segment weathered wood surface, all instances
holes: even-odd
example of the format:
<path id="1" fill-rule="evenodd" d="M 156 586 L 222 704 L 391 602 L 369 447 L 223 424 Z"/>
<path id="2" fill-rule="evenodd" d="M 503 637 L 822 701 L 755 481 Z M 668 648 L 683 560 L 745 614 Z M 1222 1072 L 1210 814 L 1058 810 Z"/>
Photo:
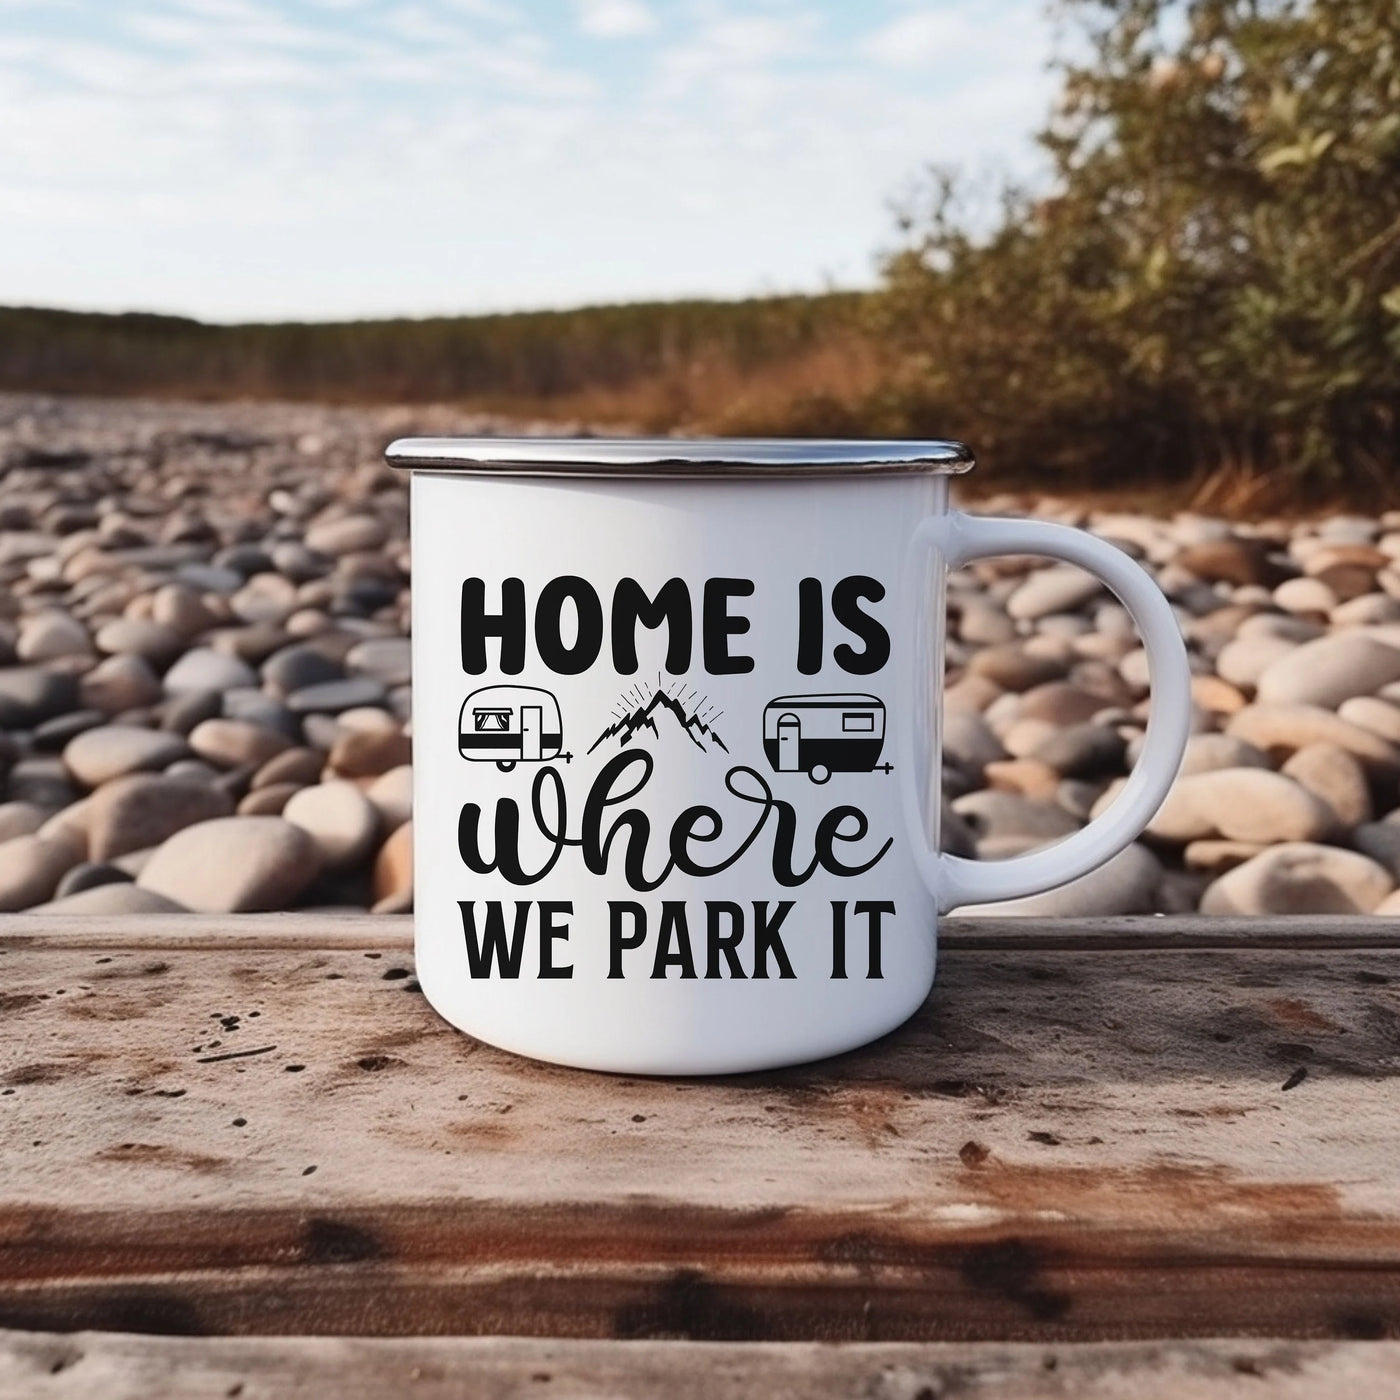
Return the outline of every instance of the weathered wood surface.
<path id="1" fill-rule="evenodd" d="M 1029 1344 L 758 1344 L 542 1341 L 522 1339 L 385 1339 L 275 1338 L 157 1339 L 94 1333 L 64 1335 L 0 1333 L 0 1396 L 5 1400 L 274 1400 L 334 1396 L 338 1400 L 462 1400 L 656 1400 L 745 1400 L 758 1396 L 797 1400 L 1137 1400 L 1374 1400 L 1400 1392 L 1400 1343 L 1226 1342 L 1106 1343 L 1050 1346 Z"/>
<path id="2" fill-rule="evenodd" d="M 526 1334 L 578 1337 L 879 1341 L 1261 1335 L 1376 1337 L 1400 1332 L 1400 937 L 1379 923 L 1222 924 L 1213 943 L 1172 947 L 1183 925 L 1156 919 L 1014 931 L 983 921 L 950 927 L 935 994 L 905 1028 L 866 1050 L 802 1069 L 713 1081 L 660 1081 L 593 1075 L 525 1062 L 477 1043 L 439 1022 L 416 990 L 404 925 L 167 919 L 103 930 L 11 916 L 0 933 L 0 1327 L 181 1333 Z"/>

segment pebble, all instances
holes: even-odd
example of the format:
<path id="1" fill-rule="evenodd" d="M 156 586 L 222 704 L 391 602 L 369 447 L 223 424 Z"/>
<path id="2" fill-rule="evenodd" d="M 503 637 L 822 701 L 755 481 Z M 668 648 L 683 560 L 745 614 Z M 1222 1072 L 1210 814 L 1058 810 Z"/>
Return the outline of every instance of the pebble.
<path id="1" fill-rule="evenodd" d="M 192 730 L 188 737 L 189 748 L 199 757 L 218 767 L 233 768 L 249 765 L 258 768 L 291 747 L 291 741 L 282 733 L 249 721 L 237 719 L 216 718 L 203 721 Z"/>
<path id="2" fill-rule="evenodd" d="M 407 912 L 412 907 L 413 885 L 413 859 L 412 822 L 408 821 L 391 833 L 380 849 L 373 868 L 372 887 L 374 899 L 373 913 Z"/>
<path id="3" fill-rule="evenodd" d="M 15 649 L 18 657 L 25 662 L 42 662 L 62 657 L 91 655 L 92 644 L 85 626 L 64 612 L 55 610 L 41 613 L 31 618 L 21 627 Z"/>
<path id="4" fill-rule="evenodd" d="M 78 700 L 78 687 L 76 679 L 67 673 L 51 671 L 35 667 L 13 667 L 0 669 L 0 729 L 25 729 L 75 707 Z"/>
<path id="5" fill-rule="evenodd" d="M 1304 643 L 1268 666 L 1257 681 L 1257 698 L 1263 703 L 1315 705 L 1331 709 L 1354 696 L 1373 694 L 1384 685 L 1400 678 L 1400 648 L 1390 646 L 1362 633 L 1345 631 Z"/>
<path id="6" fill-rule="evenodd" d="M 382 774 L 366 787 L 365 794 L 379 815 L 381 830 L 388 834 L 411 819 L 413 776 L 411 766 L 403 765 Z"/>
<path id="7" fill-rule="evenodd" d="M 1160 861 L 1141 844 L 1133 843 L 1115 855 L 1099 868 L 1056 888 L 1034 895 L 992 904 L 966 906 L 958 910 L 959 916 L 1096 917 L 1151 912 L 1162 875 Z"/>
<path id="8" fill-rule="evenodd" d="M 234 806 L 227 794 L 213 784 L 170 775 L 136 774 L 106 783 L 91 795 L 86 812 L 90 859 L 102 863 L 133 852 L 158 845 L 177 832 L 191 825 L 230 815 Z"/>
<path id="9" fill-rule="evenodd" d="M 262 665 L 262 680 L 277 695 L 284 698 L 296 691 L 312 686 L 344 679 L 344 670 L 340 662 L 311 645 L 293 645 L 273 653 Z"/>
<path id="10" fill-rule="evenodd" d="M 1338 829 L 1348 830 L 1371 820 L 1373 811 L 1370 788 L 1365 771 L 1358 759 L 1340 746 L 1329 743 L 1315 743 L 1299 748 L 1282 766 L 1281 773 L 1295 781 L 1328 805 L 1335 815 Z"/>
<path id="11" fill-rule="evenodd" d="M 1078 608 L 1097 598 L 1103 591 L 1103 585 L 1096 577 L 1077 567 L 1066 564 L 1056 564 L 1035 571 L 1011 594 L 1006 603 L 1006 613 L 1011 619 L 1031 621 Z"/>
<path id="12" fill-rule="evenodd" d="M 51 812 L 33 803 L 20 801 L 0 802 L 0 844 L 16 837 L 33 834 L 48 820 Z"/>
<path id="13" fill-rule="evenodd" d="M 1268 753 L 1289 754 L 1309 744 L 1332 743 L 1357 757 L 1370 774 L 1389 776 L 1400 771 L 1400 750 L 1375 734 L 1345 720 L 1323 708 L 1307 705 L 1256 705 L 1248 707 L 1228 719 L 1225 729 L 1226 734 L 1243 740 Z"/>
<path id="14" fill-rule="evenodd" d="M 30 450 L 15 425 L 27 416 L 83 451 L 59 491 L 14 472 L 0 483 L 0 845 L 66 867 L 34 900 L 138 901 L 121 908 L 143 913 L 212 901 L 222 908 L 309 903 L 400 910 L 412 908 L 410 678 L 406 494 L 378 463 L 381 444 L 404 424 L 379 410 L 92 403 L 58 398 L 0 421 L 0 458 Z M 1238 898 L 1306 910 L 1296 860 L 1285 880 L 1269 862 L 1297 847 L 1375 863 L 1400 879 L 1400 674 L 1400 513 L 1239 524 L 1187 511 L 1168 519 L 1043 504 L 1044 514 L 1084 523 L 1146 563 L 1170 598 L 1191 654 L 1193 731 L 1175 793 L 1148 837 L 1105 869 L 1062 890 L 995 908 L 1034 916 L 1222 907 Z M 1013 558 L 979 561 L 950 579 L 942 842 L 962 854 L 1009 855 L 1064 837 L 1111 803 L 1141 751 L 1149 688 L 1146 661 L 1130 617 L 1092 576 L 1068 566 Z M 170 893 L 202 870 L 215 894 Z M 423 409 L 425 430 L 450 430 L 449 421 Z M 210 827 L 185 875 L 172 874 Z M 149 869 L 161 889 L 130 883 Z M 290 872 L 292 848 L 314 855 Z M 1027 501 L 987 505 L 1025 514 Z M 1376 899 L 1400 912 L 1400 891 Z"/>
<path id="15" fill-rule="evenodd" d="M 61 877 L 82 858 L 81 846 L 75 841 L 63 839 L 48 839 L 37 834 L 17 836 L 0 844 L 0 912 L 18 911 L 46 901 L 51 897 Z"/>
<path id="16" fill-rule="evenodd" d="M 167 672 L 164 679 L 165 691 L 172 693 L 195 691 L 220 691 L 243 686 L 256 686 L 259 682 L 256 674 L 242 659 L 205 647 L 199 647 L 186 652 Z"/>
<path id="17" fill-rule="evenodd" d="M 133 772 L 155 770 L 186 756 L 190 751 L 183 738 L 170 732 L 120 725 L 105 725 L 87 730 L 70 741 L 63 751 L 63 763 L 74 778 L 89 788 L 95 788 L 113 779 Z"/>
<path id="18" fill-rule="evenodd" d="M 331 714 L 358 706 L 373 705 L 383 701 L 386 694 L 384 684 L 372 677 L 364 676 L 323 682 L 296 690 L 285 698 L 289 709 L 298 714 L 318 713 Z"/>
<path id="19" fill-rule="evenodd" d="M 308 531 L 305 538 L 306 547 L 313 552 L 325 555 L 336 556 L 381 548 L 387 538 L 383 523 L 371 516 L 348 516 L 342 518 L 317 522 Z"/>
<path id="20" fill-rule="evenodd" d="M 1337 829 L 1337 816 L 1326 803 L 1288 776 L 1255 766 L 1201 773 L 1179 779 L 1146 831 L 1154 839 L 1180 844 L 1213 837 L 1257 843 L 1316 841 Z"/>
<path id="21" fill-rule="evenodd" d="M 1394 878 L 1381 864 L 1362 854 L 1332 846 L 1309 843 L 1289 843 L 1272 846 L 1215 880 L 1206 890 L 1200 905 L 1201 913 L 1224 915 L 1364 914 L 1373 911 L 1395 886 Z"/>
<path id="22" fill-rule="evenodd" d="M 943 750 L 946 757 L 952 759 L 970 774 L 980 774 L 989 763 L 994 763 L 1006 758 L 1006 750 L 984 718 L 975 712 L 954 710 L 945 714 L 943 721 Z M 399 759 L 398 764 L 387 764 L 379 768 L 379 773 L 406 762 L 412 757 L 409 752 Z M 345 743 L 348 748 L 356 736 L 346 736 Z M 336 763 L 337 771 L 349 772 Z"/>
<path id="23" fill-rule="evenodd" d="M 154 705 L 161 701 L 164 693 L 161 683 L 145 658 L 134 654 L 123 654 L 108 657 L 83 675 L 80 681 L 80 702 L 111 716 L 131 710 Z"/>
<path id="24" fill-rule="evenodd" d="M 153 620 L 121 618 L 104 625 L 97 632 L 95 639 L 98 650 L 110 654 L 134 654 L 157 663 L 166 663 L 180 653 L 183 643 L 180 633 L 171 627 Z"/>
<path id="25" fill-rule="evenodd" d="M 266 761 L 253 775 L 250 785 L 252 789 L 287 783 L 303 786 L 320 781 L 325 764 L 325 757 L 322 752 L 313 748 L 299 746 L 286 749 Z"/>
<path id="26" fill-rule="evenodd" d="M 216 913 L 250 912 L 288 908 L 319 874 L 320 863 L 316 844 L 303 829 L 276 816 L 235 816 L 192 824 L 168 838 L 144 864 L 136 883 L 197 912 Z"/>
<path id="27" fill-rule="evenodd" d="M 379 832 L 379 818 L 376 808 L 354 784 L 347 781 L 329 781 L 302 788 L 289 798 L 282 813 L 286 820 L 304 829 L 315 842 L 326 869 L 343 869 L 359 862 L 372 851 Z"/>
<path id="28" fill-rule="evenodd" d="M 110 916 L 179 913 L 188 912 L 185 906 L 157 893 L 127 881 L 92 887 L 39 906 L 36 912 L 70 915 L 99 915 Z"/>

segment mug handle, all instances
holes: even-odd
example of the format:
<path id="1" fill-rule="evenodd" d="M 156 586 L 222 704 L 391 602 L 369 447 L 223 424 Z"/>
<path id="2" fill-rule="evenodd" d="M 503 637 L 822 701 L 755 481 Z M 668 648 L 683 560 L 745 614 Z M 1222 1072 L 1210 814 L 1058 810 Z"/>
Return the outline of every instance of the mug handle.
<path id="1" fill-rule="evenodd" d="M 966 904 L 1000 901 L 1038 893 L 1078 878 L 1105 863 L 1137 837 L 1156 813 L 1176 776 L 1189 736 L 1192 710 L 1189 666 L 1182 636 L 1169 603 L 1150 576 L 1121 550 L 1087 532 L 1044 521 L 971 516 L 953 510 L 922 521 L 911 544 L 911 566 L 930 551 L 938 551 L 948 571 L 981 557 L 1034 553 L 1079 566 L 1096 575 L 1123 603 L 1138 628 L 1147 655 L 1152 701 L 1142 752 L 1120 794 L 1103 814 L 1053 846 L 996 862 L 971 860 L 929 848 L 913 776 L 912 744 L 906 744 L 905 800 L 921 874 L 943 913 Z"/>

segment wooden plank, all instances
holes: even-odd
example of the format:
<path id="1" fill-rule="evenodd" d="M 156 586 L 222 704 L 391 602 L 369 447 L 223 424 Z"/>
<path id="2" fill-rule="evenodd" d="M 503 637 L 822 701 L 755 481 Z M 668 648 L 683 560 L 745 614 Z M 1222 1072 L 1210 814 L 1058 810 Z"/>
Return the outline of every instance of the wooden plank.
<path id="1" fill-rule="evenodd" d="M 797 1400 L 937 1400 L 955 1396 L 960 1400 L 1257 1400 L 1345 1400 L 1393 1394 L 1400 1388 L 1400 1343 L 1363 1343 L 1215 1341 L 1063 1345 L 1003 1344 L 862 1345 L 572 1342 L 493 1338 L 388 1340 L 311 1338 L 156 1339 L 97 1333 L 55 1334 L 0 1333 L 0 1400 L 231 1400 L 288 1400 L 292 1397 L 335 1396 L 339 1400 L 371 1400 L 408 1394 L 416 1400 L 585 1400 L 746 1400 L 757 1395 Z"/>
<path id="2" fill-rule="evenodd" d="M 1400 1336 L 1400 960 L 1388 949 L 979 950 L 948 950 L 932 999 L 903 1029 L 871 1048 L 811 1067 L 707 1082 L 591 1075 L 518 1060 L 451 1030 L 422 1001 L 404 948 L 285 946 L 152 948 L 11 936 L 0 955 L 0 1325 L 46 1330 L 88 1327 L 173 1333 L 473 1333 L 762 1340 L 1082 1339 L 1235 1334 L 1347 1337 Z"/>
<path id="3" fill-rule="evenodd" d="M 1127 916 L 1075 919 L 947 918 L 940 931 L 940 947 L 947 951 L 1059 950 L 1068 952 L 1176 949 L 1345 949 L 1400 948 L 1400 918 L 1329 915 L 1278 917 Z M 210 948 L 215 950 L 304 947 L 412 950 L 412 916 L 301 912 L 255 915 L 82 916 L 26 913 L 5 915 L 0 922 L 0 948 L 65 945 L 71 948 L 105 948 L 110 944 L 166 950 Z"/>

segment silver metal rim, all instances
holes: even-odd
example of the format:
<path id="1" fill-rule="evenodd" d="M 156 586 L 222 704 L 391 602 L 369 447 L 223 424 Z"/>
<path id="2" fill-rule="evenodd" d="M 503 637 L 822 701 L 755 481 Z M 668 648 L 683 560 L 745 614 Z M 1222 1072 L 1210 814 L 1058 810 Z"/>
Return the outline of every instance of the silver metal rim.
<path id="1" fill-rule="evenodd" d="M 420 472 L 584 478 L 686 480 L 800 478 L 879 474 L 963 474 L 974 466 L 974 455 L 963 443 L 941 440 L 697 439 L 670 438 L 402 438 L 391 443 L 384 454 L 391 467 Z"/>

